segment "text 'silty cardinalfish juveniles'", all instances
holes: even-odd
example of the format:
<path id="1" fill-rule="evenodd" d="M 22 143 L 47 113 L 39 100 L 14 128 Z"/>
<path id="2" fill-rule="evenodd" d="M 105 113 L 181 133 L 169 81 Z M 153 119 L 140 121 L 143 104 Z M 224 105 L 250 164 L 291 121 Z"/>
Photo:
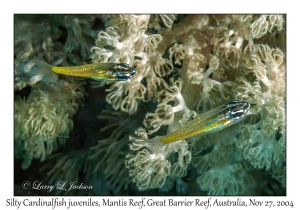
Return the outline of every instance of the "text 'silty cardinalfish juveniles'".
<path id="1" fill-rule="evenodd" d="M 169 143 L 181 140 L 195 136 L 198 136 L 207 133 L 211 133 L 219 131 L 224 129 L 234 124 L 239 122 L 243 119 L 250 108 L 250 104 L 246 102 L 242 102 L 235 100 L 233 100 L 225 104 L 217 107 L 204 113 L 197 116 L 185 126 L 165 136 L 158 136 L 150 140 L 149 143 L 148 148 L 154 151 L 158 150 Z"/>
<path id="2" fill-rule="evenodd" d="M 51 67 L 51 70 L 56 73 L 61 74 L 73 76 L 83 77 L 90 78 L 97 80 L 123 81 L 129 80 L 130 79 L 135 76 L 136 72 L 135 69 L 131 68 L 128 64 L 124 63 L 95 63 L 93 64 L 87 64 L 79 66 L 71 66 L 61 67 L 55 66 Z"/>

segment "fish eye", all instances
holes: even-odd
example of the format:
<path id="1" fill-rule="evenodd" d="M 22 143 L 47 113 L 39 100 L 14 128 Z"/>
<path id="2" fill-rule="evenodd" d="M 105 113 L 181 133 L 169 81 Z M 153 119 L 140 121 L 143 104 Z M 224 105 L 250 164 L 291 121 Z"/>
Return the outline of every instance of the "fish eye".
<path id="1" fill-rule="evenodd" d="M 115 76 L 117 81 L 124 81 L 128 80 L 132 78 L 136 75 L 136 70 L 130 67 L 128 64 L 124 63 L 117 63 L 119 64 L 114 64 L 113 69 L 113 70 L 110 74 Z"/>

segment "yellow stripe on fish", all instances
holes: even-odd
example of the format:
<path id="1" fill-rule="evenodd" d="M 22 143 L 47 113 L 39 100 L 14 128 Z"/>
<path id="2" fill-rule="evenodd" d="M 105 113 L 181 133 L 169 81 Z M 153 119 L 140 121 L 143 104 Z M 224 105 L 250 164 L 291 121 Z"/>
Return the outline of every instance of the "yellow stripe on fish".
<path id="1" fill-rule="evenodd" d="M 51 67 L 51 70 L 56 73 L 66 75 L 82 77 L 91 78 L 97 80 L 102 80 L 121 81 L 125 81 L 130 79 L 135 76 L 136 72 L 135 69 L 131 68 L 128 64 L 122 63 L 95 63 L 93 64 L 87 64 L 79 66 L 71 66 L 61 67 L 55 66 Z"/>
<path id="2" fill-rule="evenodd" d="M 153 139 L 149 140 L 149 149 L 153 150 L 157 150 L 166 145 L 173 142 L 192 137 L 201 135 L 207 133 L 211 133 L 219 131 L 239 122 L 243 119 L 250 108 L 250 104 L 246 102 L 242 102 L 235 100 L 233 100 L 225 104 L 217 107 L 204 113 L 197 116 L 185 126 L 165 136 L 158 136 Z"/>

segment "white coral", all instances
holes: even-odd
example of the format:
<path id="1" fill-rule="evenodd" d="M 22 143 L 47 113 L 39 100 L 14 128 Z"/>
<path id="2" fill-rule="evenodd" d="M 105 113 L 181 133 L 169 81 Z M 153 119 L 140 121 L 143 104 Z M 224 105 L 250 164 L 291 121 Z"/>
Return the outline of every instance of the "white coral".
<path id="1" fill-rule="evenodd" d="M 130 147 L 132 151 L 138 151 L 136 155 L 128 154 L 125 163 L 126 166 L 129 170 L 129 174 L 137 185 L 140 190 L 144 190 L 154 188 L 158 188 L 162 187 L 165 181 L 167 176 L 171 175 L 173 177 L 180 177 L 186 174 L 187 167 L 191 160 L 191 154 L 185 141 L 176 142 L 169 144 L 161 150 L 155 151 L 151 151 L 151 138 L 149 141 L 147 134 L 145 130 L 140 127 L 136 132 L 136 136 L 130 136 L 130 140 L 131 142 Z M 178 153 L 178 161 L 172 163 L 169 159 L 174 153 Z"/>

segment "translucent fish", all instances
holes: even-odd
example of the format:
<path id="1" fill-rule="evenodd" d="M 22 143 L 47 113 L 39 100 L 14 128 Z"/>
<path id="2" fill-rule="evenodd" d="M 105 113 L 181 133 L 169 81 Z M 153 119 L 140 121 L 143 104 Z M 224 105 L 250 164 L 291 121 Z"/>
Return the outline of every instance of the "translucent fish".
<path id="1" fill-rule="evenodd" d="M 128 80 L 132 78 L 136 75 L 136 71 L 127 64 L 123 63 L 96 63 L 92 64 L 87 64 L 79 66 L 70 66 L 64 67 L 52 66 L 51 69 L 54 72 L 60 74 L 74 76 L 90 78 L 97 80 L 123 81 L 124 81 Z"/>
<path id="2" fill-rule="evenodd" d="M 185 126 L 165 136 L 158 136 L 153 139 L 149 140 L 149 149 L 154 150 L 158 150 L 162 147 L 167 145 L 169 143 L 177 141 L 195 136 L 198 136 L 207 133 L 213 133 L 224 129 L 230 126 L 239 122 L 243 119 L 250 108 L 250 104 L 246 102 L 242 102 L 235 100 L 233 100 L 225 104 L 217 107 L 204 113 L 197 116 Z"/>

